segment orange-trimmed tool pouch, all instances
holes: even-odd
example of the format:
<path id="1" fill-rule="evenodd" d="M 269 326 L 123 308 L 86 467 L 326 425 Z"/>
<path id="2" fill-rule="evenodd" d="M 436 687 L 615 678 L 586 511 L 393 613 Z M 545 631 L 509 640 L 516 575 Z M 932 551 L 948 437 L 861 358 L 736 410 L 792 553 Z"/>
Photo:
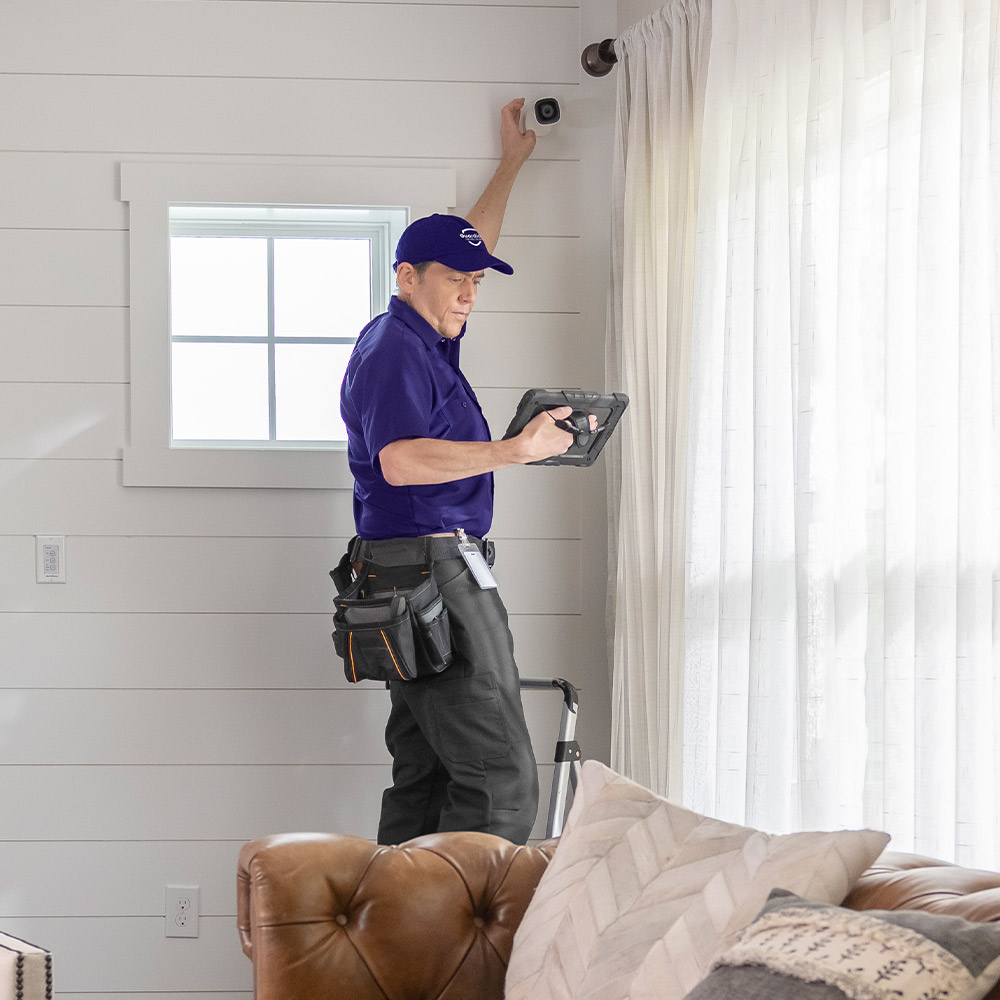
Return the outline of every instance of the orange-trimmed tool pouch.
<path id="1" fill-rule="evenodd" d="M 352 684 L 362 680 L 410 680 L 441 672 L 451 663 L 452 651 L 448 614 L 432 574 L 412 589 L 364 595 L 362 588 L 364 577 L 349 583 L 350 557 L 346 555 L 331 575 L 341 592 L 335 601 L 333 642 L 337 653 L 344 661 L 345 676 Z"/>

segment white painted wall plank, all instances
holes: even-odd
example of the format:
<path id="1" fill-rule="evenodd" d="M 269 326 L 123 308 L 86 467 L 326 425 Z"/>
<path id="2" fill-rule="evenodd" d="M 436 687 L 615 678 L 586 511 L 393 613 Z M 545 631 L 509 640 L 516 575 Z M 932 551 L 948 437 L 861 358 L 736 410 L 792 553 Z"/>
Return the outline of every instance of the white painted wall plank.
<path id="1" fill-rule="evenodd" d="M 0 62 L 6 72 L 124 76 L 176 76 L 352 80 L 478 80 L 575 84 L 579 75 L 578 13 L 575 9 L 539 6 L 509 7 L 378 5 L 345 2 L 323 5 L 259 5 L 249 9 L 240 3 L 179 5 L 171 0 L 149 0 L 141 5 L 122 0 L 90 0 L 86 5 L 58 0 L 37 0 L 9 11 L 0 40 Z M 428 58 L 427 53 L 437 53 L 443 39 L 475 37 L 517 39 L 517 45 L 449 45 L 446 57 Z M 275 44 L 276 38 L 294 38 L 295 46 Z"/>
<path id="2" fill-rule="evenodd" d="M 484 414 L 490 426 L 491 432 L 494 438 L 498 438 L 502 436 L 515 412 L 518 404 L 523 395 L 524 389 L 530 387 L 526 385 L 512 388 L 485 390 L 479 391 L 477 395 Z M 538 472 L 543 467 L 534 467 L 532 471 Z M 494 475 L 498 475 L 508 470 L 500 470 Z"/>
<path id="3" fill-rule="evenodd" d="M 42 585 L 34 583 L 34 539 L 0 537 L 0 558 L 5 558 L 10 585 L 3 598 L 7 610 L 65 612 L 79 611 L 244 613 L 326 613 L 333 593 L 328 574 L 344 550 L 345 540 L 288 538 L 194 539 L 146 537 L 67 536 L 66 541 L 66 584 Z"/>
<path id="4" fill-rule="evenodd" d="M 199 885 L 201 913 L 208 915 L 235 915 L 235 874 L 241 841 L 104 841 L 76 842 L 0 842 L 0 871 L 21 873 L 18 887 L 5 882 L 0 888 L 0 921 L 10 917 L 111 917 L 123 914 L 138 916 L 163 916 L 165 885 Z M 77 873 L 72 880 L 52 879 L 52 872 L 64 867 Z"/>
<path id="5" fill-rule="evenodd" d="M 374 836 L 382 790 L 391 779 L 388 764 L 362 766 L 0 766 L 0 791 L 9 801 L 31 803 L 31 808 L 6 811 L 0 819 L 0 840 L 77 841 L 100 840 L 248 840 L 274 832 L 293 830 L 331 830 L 359 836 Z"/>
<path id="6" fill-rule="evenodd" d="M 0 817 L 0 841 L 72 841 L 139 840 L 246 841 L 274 833 L 290 831 L 331 831 L 363 837 L 375 837 L 383 788 L 392 780 L 389 765 L 374 764 L 362 766 L 17 766 L 0 766 L 0 793 L 7 802 L 31 802 L 31 809 L 10 810 Z M 553 765 L 539 765 L 541 803 L 547 802 Z M 544 834 L 545 810 L 540 806 L 533 838 Z"/>
<path id="7" fill-rule="evenodd" d="M 332 649 L 330 613 L 310 614 L 0 613 L 0 646 L 4 651 L 4 666 L 0 676 L 0 690 L 22 688 L 169 689 L 355 689 L 344 679 L 342 664 Z M 584 660 L 580 621 L 577 615 L 512 614 L 509 618 L 519 667 L 523 676 L 562 676 L 577 684 L 586 684 L 580 665 Z"/>
<path id="8" fill-rule="evenodd" d="M 6 764 L 132 765 L 257 764 L 359 765 L 390 762 L 383 738 L 390 698 L 384 687 L 365 684 L 348 691 L 295 691 L 32 690 L 6 691 L 1 716 L 0 756 Z M 558 730 L 561 702 L 555 690 L 525 698 L 525 712 L 537 757 L 548 758 Z"/>
<path id="9" fill-rule="evenodd" d="M 34 582 L 34 538 L 0 536 L 0 565 L 6 565 L 10 584 L 1 597 L 0 611 L 77 612 L 81 611 L 259 613 L 327 613 L 333 592 L 328 573 L 343 553 L 347 539 L 323 538 L 189 538 L 69 536 L 66 540 L 66 584 L 38 584 Z M 575 614 L 580 612 L 580 542 L 576 539 L 549 539 L 532 541 L 512 540 L 500 546 L 494 572 L 511 613 Z"/>
<path id="10" fill-rule="evenodd" d="M 495 248 L 496 255 L 510 264 L 515 272 L 512 277 L 490 272 L 482 284 L 476 302 L 476 310 L 491 311 L 557 313 L 577 313 L 581 304 L 576 277 L 579 273 L 579 240 L 571 237 L 526 237 L 503 235 Z"/>
<path id="11" fill-rule="evenodd" d="M 0 753 L 6 764 L 127 765 L 253 765 L 257 764 L 356 765 L 390 762 L 382 738 L 389 707 L 387 690 L 367 684 L 350 691 L 119 691 L 7 691 L 4 696 Z"/>
<path id="12" fill-rule="evenodd" d="M 89 307 L 0 306 L 0 380 L 7 382 L 127 382 L 129 377 L 127 360 L 128 310 L 123 307 Z"/>
<path id="13" fill-rule="evenodd" d="M 561 677 L 586 690 L 592 680 L 584 666 L 588 661 L 587 650 L 584 638 L 586 632 L 580 615 L 541 615 L 523 614 L 510 616 L 511 629 L 515 643 L 515 654 L 521 675 L 525 677 Z M 604 693 L 591 689 L 582 699 L 586 701 L 592 698 L 603 701 Z"/>
<path id="14" fill-rule="evenodd" d="M 63 383 L 56 384 L 0 382 L 0 459 L 62 459 L 66 458 L 103 459 L 118 458 L 125 439 L 126 414 L 128 387 L 124 385 Z"/>
<path id="15" fill-rule="evenodd" d="M 580 538 L 582 525 L 580 473 L 586 471 L 570 467 L 552 467 L 524 466 L 500 470 L 495 475 L 495 512 L 490 537 L 504 543 L 508 540 L 538 538 Z M 505 417 L 495 421 L 492 428 L 494 437 L 501 437 L 508 422 Z"/>
<path id="16" fill-rule="evenodd" d="M 535 151 L 522 169 L 507 206 L 503 226 L 504 236 L 579 236 L 581 232 L 581 204 L 585 203 L 579 162 L 550 158 L 561 142 L 555 133 L 537 136 Z M 474 204 L 495 171 L 496 160 L 466 161 L 456 175 L 458 215 L 467 212 Z M 586 127 L 586 119 L 572 118 L 577 114 L 571 106 L 565 110 L 568 127 L 575 129 Z M 607 141 L 601 137 L 594 136 L 593 141 Z"/>
<path id="17" fill-rule="evenodd" d="M 162 688 L 166 689 L 235 688 L 275 688 L 279 689 L 348 687 L 330 640 L 333 589 L 330 583 L 331 612 L 310 614 L 12 613 L 0 613 L 0 645 L 4 650 L 4 669 L 0 678 L 3 688 Z"/>
<path id="18" fill-rule="evenodd" d="M 544 387 L 568 387 L 581 385 L 582 376 L 581 330 L 585 321 L 576 313 L 531 313 L 514 308 L 507 312 L 491 312 L 485 308 L 485 299 L 475 307 L 462 343 L 462 368 L 476 389 L 519 386 Z M 537 282 L 541 276 L 530 273 L 525 269 L 519 270 L 510 280 L 512 285 L 507 304 L 518 305 L 518 290 Z"/>
<path id="19" fill-rule="evenodd" d="M 498 155 L 497 112 L 519 89 L 510 83 L 454 82 L 413 82 L 405 85 L 407 105 L 420 108 L 420 114 L 399 114 L 400 84 L 388 81 L 343 81 L 129 77 L 0 76 L 0 107 L 6 111 L 3 123 L 4 147 L 9 151 L 96 152 L 255 155 L 340 156 L 348 149 L 356 157 L 426 156 L 449 159 Z M 579 159 L 582 129 L 571 126 L 589 113 L 575 103 L 578 87 L 560 84 L 546 87 L 545 95 L 559 99 L 566 122 L 546 136 L 541 154 L 547 159 Z"/>
<path id="20" fill-rule="evenodd" d="M 5 262 L 0 274 L 0 305 L 99 306 L 121 306 L 127 304 L 127 247 L 125 234 L 120 232 L 61 230 L 0 230 L 0 258 Z"/>
<path id="21" fill-rule="evenodd" d="M 352 496 L 350 490 L 182 489 L 122 489 L 119 460 L 64 460 L 20 459 L 0 461 L 0 488 L 3 492 L 5 509 L 4 532 L 12 534 L 149 534 L 202 536 L 231 535 L 311 536 L 335 533 L 342 537 L 353 531 Z"/>
<path id="22" fill-rule="evenodd" d="M 109 155 L 87 155 L 0 151 L 0 224 L 6 228 L 92 229 L 123 230 L 128 228 L 127 206 L 118 199 L 119 191 L 117 159 Z"/>

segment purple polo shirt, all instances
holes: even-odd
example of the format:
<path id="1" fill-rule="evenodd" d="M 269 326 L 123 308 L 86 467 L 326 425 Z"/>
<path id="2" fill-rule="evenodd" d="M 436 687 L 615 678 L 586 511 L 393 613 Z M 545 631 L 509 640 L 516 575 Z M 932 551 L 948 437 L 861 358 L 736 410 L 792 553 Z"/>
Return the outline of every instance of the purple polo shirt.
<path id="1" fill-rule="evenodd" d="M 366 540 L 419 536 L 463 528 L 470 535 L 483 538 L 491 526 L 493 507 L 493 475 L 483 474 L 438 485 L 389 486 L 382 474 L 378 456 L 384 446 L 401 438 L 431 438 L 459 441 L 491 441 L 490 431 L 473 390 L 459 368 L 459 342 L 466 329 L 455 339 L 444 338 L 408 304 L 393 296 L 387 311 L 363 329 L 353 350 L 341 388 L 341 413 L 347 427 L 349 464 L 355 480 L 354 513 L 357 533 Z"/>

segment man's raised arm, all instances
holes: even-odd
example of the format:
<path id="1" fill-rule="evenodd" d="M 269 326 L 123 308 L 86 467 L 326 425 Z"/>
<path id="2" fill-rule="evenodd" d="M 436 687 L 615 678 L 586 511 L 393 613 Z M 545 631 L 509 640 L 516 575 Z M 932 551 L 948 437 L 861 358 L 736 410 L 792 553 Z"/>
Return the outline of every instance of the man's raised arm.
<path id="1" fill-rule="evenodd" d="M 534 130 L 520 131 L 520 115 L 525 99 L 517 98 L 505 105 L 501 112 L 501 124 L 500 131 L 502 152 L 499 166 L 481 196 L 466 217 L 469 222 L 481 235 L 488 251 L 492 253 L 497 245 L 508 200 L 518 173 L 534 149 L 536 138 Z"/>

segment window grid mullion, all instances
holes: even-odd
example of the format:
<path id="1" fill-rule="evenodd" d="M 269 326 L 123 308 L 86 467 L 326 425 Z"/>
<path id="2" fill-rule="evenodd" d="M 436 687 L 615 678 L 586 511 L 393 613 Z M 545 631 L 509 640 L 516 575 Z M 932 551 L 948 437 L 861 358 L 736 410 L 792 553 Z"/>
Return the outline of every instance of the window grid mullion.
<path id="1" fill-rule="evenodd" d="M 267 241 L 268 297 L 268 375 L 269 441 L 277 441 L 276 400 L 275 353 L 275 308 L 274 277 L 274 237 L 269 237 Z"/>

